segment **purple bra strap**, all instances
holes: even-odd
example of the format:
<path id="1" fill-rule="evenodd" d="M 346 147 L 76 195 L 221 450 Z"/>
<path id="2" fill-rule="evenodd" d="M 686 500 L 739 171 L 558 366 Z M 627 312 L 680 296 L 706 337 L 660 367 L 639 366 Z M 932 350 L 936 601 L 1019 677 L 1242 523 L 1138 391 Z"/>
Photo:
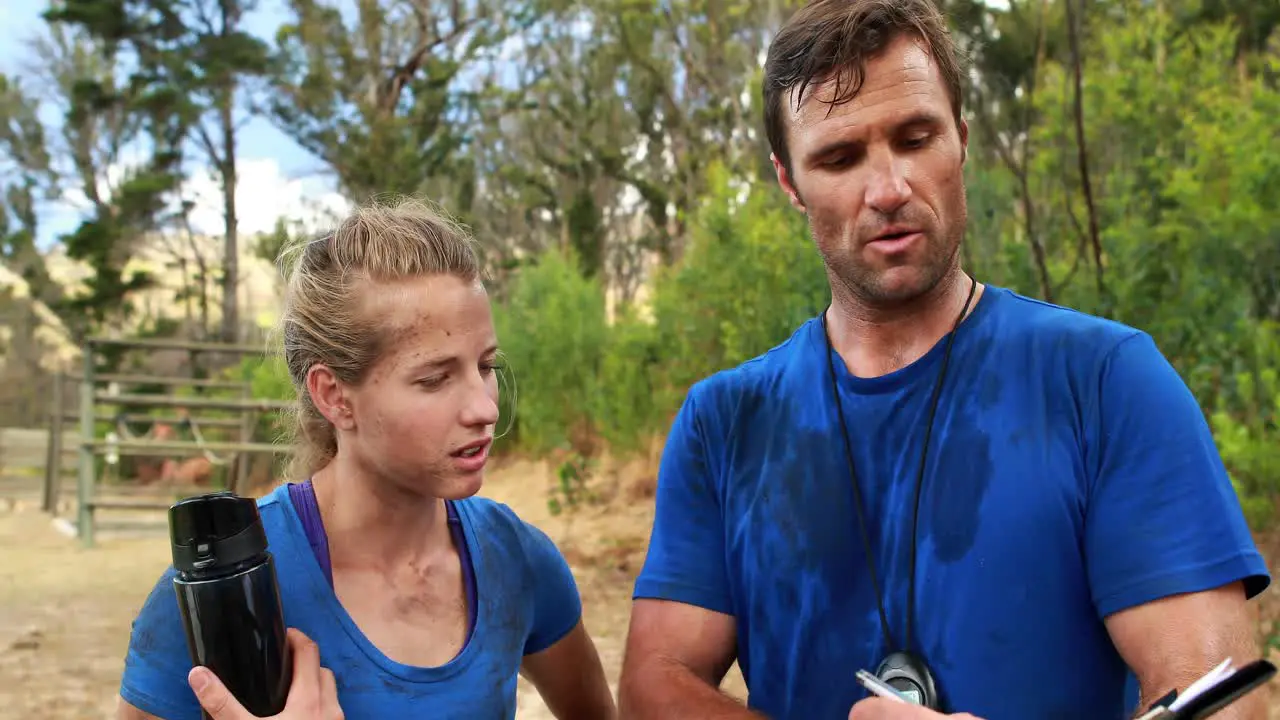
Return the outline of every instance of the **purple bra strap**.
<path id="1" fill-rule="evenodd" d="M 289 483 L 288 488 L 291 501 L 300 519 L 310 546 L 330 586 L 333 586 L 332 566 L 327 539 L 311 479 L 299 484 Z M 447 517 L 451 536 L 459 553 L 468 610 L 468 642 L 475 628 L 477 616 L 477 591 L 475 574 L 460 517 L 455 504 L 446 500 Z"/>
<path id="2" fill-rule="evenodd" d="M 330 586 L 333 587 L 332 565 L 329 552 L 326 534 L 311 480 L 309 479 L 300 484 L 290 483 L 288 487 L 291 501 L 298 515 L 311 548 Z"/>

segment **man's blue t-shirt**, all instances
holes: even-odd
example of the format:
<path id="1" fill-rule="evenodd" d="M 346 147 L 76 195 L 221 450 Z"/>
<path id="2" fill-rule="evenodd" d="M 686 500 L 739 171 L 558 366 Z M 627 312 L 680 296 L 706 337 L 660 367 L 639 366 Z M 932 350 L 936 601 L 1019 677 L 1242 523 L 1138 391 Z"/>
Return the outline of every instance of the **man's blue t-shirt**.
<path id="1" fill-rule="evenodd" d="M 340 604 L 310 546 L 286 486 L 282 485 L 258 503 L 276 565 L 286 625 L 300 630 L 318 644 L 322 665 L 334 672 L 341 707 L 348 718 L 514 718 L 517 681 L 522 656 L 545 650 L 567 634 L 578 622 L 582 607 L 574 579 L 560 552 L 543 532 L 519 519 L 507 506 L 477 496 L 456 502 L 476 580 L 478 601 L 475 627 L 463 650 L 447 664 L 431 668 L 405 665 L 388 658 L 366 638 Z M 160 578 L 134 623 L 120 691 L 126 702 L 165 720 L 200 720 L 201 710 L 185 679 L 192 666 L 172 584 L 173 571 L 170 567 Z"/>
<path id="2" fill-rule="evenodd" d="M 1131 328 L 988 286 L 956 337 L 932 435 L 919 512 L 914 648 L 933 669 L 949 709 L 995 720 L 1080 718 L 1120 720 L 1134 709 L 1136 687 L 1102 622 L 1111 613 L 1174 593 L 1202 590 L 1243 579 L 1250 597 L 1270 583 L 1198 403 L 1148 335 Z M 737 620 L 738 654 L 752 706 L 777 719 L 842 719 L 865 692 L 854 680 L 857 669 L 873 671 L 889 650 L 882 635 L 832 393 L 823 325 L 814 317 L 777 348 L 692 387 L 667 439 L 658 482 L 656 520 L 634 597 L 675 600 L 731 615 Z M 945 346 L 945 338 L 919 361 L 873 380 L 852 376 L 837 355 L 834 362 L 888 622 L 897 642 L 903 641 L 913 495 L 931 396 Z"/>

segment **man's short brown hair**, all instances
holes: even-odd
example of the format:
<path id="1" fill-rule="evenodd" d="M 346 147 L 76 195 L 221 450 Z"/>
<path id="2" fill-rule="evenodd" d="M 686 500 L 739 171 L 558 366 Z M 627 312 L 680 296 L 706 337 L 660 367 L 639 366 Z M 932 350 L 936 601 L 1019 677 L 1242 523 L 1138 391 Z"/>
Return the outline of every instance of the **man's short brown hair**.
<path id="1" fill-rule="evenodd" d="M 946 20 L 932 0 L 815 0 L 793 14 L 783 26 L 769 48 L 763 80 L 764 121 L 771 150 L 786 169 L 792 167 L 786 140 L 786 126 L 783 100 L 794 87 L 796 108 L 800 106 L 806 88 L 834 77 L 835 84 L 832 105 L 841 104 L 853 100 L 863 84 L 867 60 L 875 57 L 900 35 L 909 34 L 920 40 L 934 61 L 950 95 L 955 121 L 959 123 L 961 112 L 961 62 Z"/>

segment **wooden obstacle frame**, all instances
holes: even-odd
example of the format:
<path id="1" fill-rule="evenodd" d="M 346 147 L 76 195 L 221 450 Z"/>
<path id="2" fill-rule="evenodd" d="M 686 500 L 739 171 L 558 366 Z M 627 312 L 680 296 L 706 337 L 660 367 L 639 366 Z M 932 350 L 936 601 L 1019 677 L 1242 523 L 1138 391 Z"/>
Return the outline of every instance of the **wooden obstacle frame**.
<path id="1" fill-rule="evenodd" d="M 42 509 L 56 515 L 61 491 L 61 455 L 74 452 L 78 457 L 77 468 L 75 533 L 85 547 L 94 547 L 96 510 L 167 511 L 172 503 L 150 498 L 98 498 L 95 458 L 101 455 L 166 457 L 224 452 L 237 453 L 232 491 L 249 476 L 249 453 L 290 454 L 288 446 L 250 441 L 259 414 L 291 409 L 293 402 L 248 398 L 248 383 L 223 380 L 134 374 L 97 373 L 96 362 L 98 350 L 111 345 L 128 349 L 178 350 L 196 354 L 265 355 L 263 348 L 246 345 L 197 342 L 172 339 L 92 337 L 82 345 L 82 376 L 71 379 L 79 384 L 78 413 L 65 412 L 61 377 L 54 385 L 42 500 Z M 112 440 L 95 437 L 98 423 L 122 421 L 191 422 L 198 426 L 240 429 L 240 442 L 129 439 Z M 241 389 L 241 398 L 221 398 L 103 392 L 96 387 L 100 383 L 112 383 L 118 386 L 141 385 L 181 386 L 214 389 Z M 193 411 L 239 411 L 240 418 L 194 418 L 176 413 L 162 416 L 126 414 L 124 408 L 182 408 Z M 79 440 L 74 447 L 62 447 L 63 427 L 69 421 L 79 421 Z M 122 410 L 116 414 L 101 412 L 108 405 Z M 186 493 L 208 491 L 189 488 Z"/>

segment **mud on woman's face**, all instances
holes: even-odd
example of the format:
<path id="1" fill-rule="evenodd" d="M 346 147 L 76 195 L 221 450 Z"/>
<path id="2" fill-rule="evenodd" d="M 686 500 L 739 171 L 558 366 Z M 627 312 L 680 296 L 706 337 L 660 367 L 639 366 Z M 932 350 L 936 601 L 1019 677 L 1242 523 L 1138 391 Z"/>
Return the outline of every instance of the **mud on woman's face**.
<path id="1" fill-rule="evenodd" d="M 498 417 L 498 386 L 495 368 L 497 343 L 488 296 L 481 283 L 442 275 L 371 285 L 365 291 L 362 314 L 382 327 L 383 346 L 379 357 L 363 383 L 350 394 L 355 426 L 353 451 L 363 466 L 387 481 L 409 490 L 444 498 L 465 498 L 479 490 Z"/>

